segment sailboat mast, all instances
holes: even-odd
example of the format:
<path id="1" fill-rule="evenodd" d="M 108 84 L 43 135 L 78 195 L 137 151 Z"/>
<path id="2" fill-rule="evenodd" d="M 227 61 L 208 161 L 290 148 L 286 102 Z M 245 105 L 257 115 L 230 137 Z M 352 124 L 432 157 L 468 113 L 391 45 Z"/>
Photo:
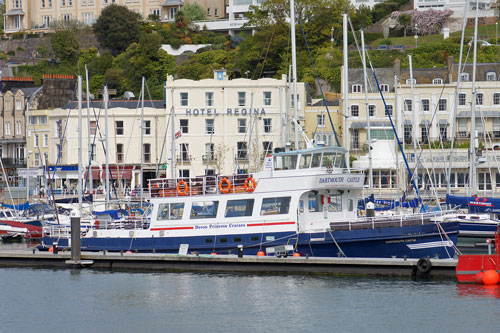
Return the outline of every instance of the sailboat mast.
<path id="1" fill-rule="evenodd" d="M 78 78 L 78 187 L 77 185 L 78 193 L 78 197 L 79 209 L 80 215 L 82 208 L 82 169 L 83 155 L 82 146 L 83 142 L 82 113 L 82 76 L 79 75 Z"/>
<path id="2" fill-rule="evenodd" d="M 141 98 L 141 121 L 140 128 L 141 132 L 140 141 L 141 148 L 140 169 L 140 186 L 141 184 L 140 199 L 141 208 L 142 210 L 143 197 L 144 183 L 143 185 L 144 178 L 143 174 L 144 152 L 143 136 L 144 132 L 143 128 L 144 124 L 144 94 L 145 78 L 143 75 L 142 79 Z"/>
<path id="3" fill-rule="evenodd" d="M 470 185 L 468 189 L 468 196 L 474 195 L 477 191 L 476 176 L 476 133 L 475 119 L 476 115 L 476 75 L 477 53 L 477 40 L 478 18 L 478 8 L 479 0 L 476 0 L 475 24 L 474 33 L 474 37 L 473 41 L 474 45 L 473 52 L 473 63 L 472 84 L 471 88 L 472 90 L 471 113 L 470 143 L 469 152 L 469 173 Z"/>
<path id="4" fill-rule="evenodd" d="M 293 86 L 293 96 L 294 118 L 298 121 L 298 111 L 297 80 L 297 76 L 296 53 L 296 47 L 295 24 L 295 19 L 294 0 L 290 0 L 291 33 L 292 55 L 292 64 Z M 298 140 L 298 132 L 296 126 L 294 126 L 294 131 L 295 149 L 299 149 Z"/>
<path id="5" fill-rule="evenodd" d="M 92 149 L 90 123 L 91 114 L 90 113 L 90 97 L 88 72 L 87 65 L 85 66 L 86 74 L 86 89 L 87 111 L 87 123 L 88 145 L 88 154 L 89 168 L 88 172 L 89 186 L 89 192 L 92 196 L 93 192 L 93 185 L 92 162 Z M 92 207 L 92 204 L 93 200 L 90 201 L 91 207 Z M 92 208 L 91 209 L 90 211 L 92 211 Z"/>
<path id="6" fill-rule="evenodd" d="M 365 51 L 364 36 L 364 32 L 361 28 L 362 55 L 362 59 L 364 79 L 365 95 L 365 108 L 367 119 L 367 132 L 368 150 L 369 172 L 369 182 L 370 194 L 373 194 L 373 178 L 372 157 L 372 151 L 371 132 L 369 108 L 368 91 L 367 73 L 366 68 L 366 58 Z"/>
<path id="7" fill-rule="evenodd" d="M 347 150 L 345 156 L 345 167 L 349 170 L 350 165 L 349 140 L 349 126 L 348 119 L 349 115 L 348 96 L 349 95 L 348 91 L 349 87 L 348 78 L 348 16 L 345 12 L 343 15 L 343 58 L 344 74 L 343 72 L 344 80 L 344 108 L 343 106 L 344 114 L 344 137 L 345 147 Z"/>
<path id="8" fill-rule="evenodd" d="M 175 127 L 176 129 L 175 122 L 175 118 L 174 97 L 174 89 L 171 89 L 171 130 L 172 134 L 171 139 L 171 178 L 176 178 L 175 172 L 176 166 L 176 159 L 175 153 L 176 155 L 175 142 Z"/>
<path id="9" fill-rule="evenodd" d="M 105 157 L 105 167 L 106 181 L 105 192 L 106 198 L 105 200 L 106 210 L 109 209 L 109 197 L 110 193 L 109 174 L 109 140 L 108 131 L 109 127 L 108 122 L 108 98 L 109 100 L 107 84 L 104 88 L 104 94 L 105 116 L 105 148 L 106 152 Z"/>

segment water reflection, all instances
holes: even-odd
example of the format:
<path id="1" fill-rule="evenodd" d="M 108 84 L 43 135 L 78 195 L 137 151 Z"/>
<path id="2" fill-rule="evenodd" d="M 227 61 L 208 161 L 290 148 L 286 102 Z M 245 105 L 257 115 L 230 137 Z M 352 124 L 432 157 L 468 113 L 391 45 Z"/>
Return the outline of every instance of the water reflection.
<path id="1" fill-rule="evenodd" d="M 456 288 L 458 296 L 461 297 L 484 298 L 500 298 L 500 285 L 493 285 L 471 284 L 457 284 L 457 288 Z"/>

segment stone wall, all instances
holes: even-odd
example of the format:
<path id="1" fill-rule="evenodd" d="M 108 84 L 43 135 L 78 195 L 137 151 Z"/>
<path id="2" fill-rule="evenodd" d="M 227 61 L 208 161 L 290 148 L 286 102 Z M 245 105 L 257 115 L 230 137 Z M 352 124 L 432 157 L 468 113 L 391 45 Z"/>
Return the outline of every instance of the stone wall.
<path id="1" fill-rule="evenodd" d="M 42 82 L 43 88 L 41 92 L 37 96 L 36 100 L 37 105 L 37 109 L 51 109 L 63 107 L 69 101 L 76 100 L 76 79 L 43 78 Z"/>

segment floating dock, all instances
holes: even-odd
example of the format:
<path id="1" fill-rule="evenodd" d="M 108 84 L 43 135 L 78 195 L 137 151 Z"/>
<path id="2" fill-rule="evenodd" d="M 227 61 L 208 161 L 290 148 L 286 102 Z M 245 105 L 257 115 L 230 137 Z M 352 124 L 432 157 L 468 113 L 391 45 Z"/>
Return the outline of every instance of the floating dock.
<path id="1" fill-rule="evenodd" d="M 279 258 L 272 256 L 255 256 L 245 255 L 241 258 L 236 255 L 197 255 L 193 254 L 185 255 L 169 254 L 139 253 L 82 252 L 79 262 L 71 261 L 71 252 L 62 252 L 56 253 L 22 250 L 1 250 L 0 255 L 0 267 L 64 268 L 81 268 L 107 270 L 162 271 L 169 272 L 189 271 L 194 272 L 208 272 L 270 274 L 315 274 L 338 275 L 378 276 L 445 278 L 456 279 L 455 269 L 457 265 L 457 259 L 430 259 L 430 268 L 426 267 L 425 272 L 417 268 L 420 259 L 386 258 L 343 258 L 295 257 Z"/>

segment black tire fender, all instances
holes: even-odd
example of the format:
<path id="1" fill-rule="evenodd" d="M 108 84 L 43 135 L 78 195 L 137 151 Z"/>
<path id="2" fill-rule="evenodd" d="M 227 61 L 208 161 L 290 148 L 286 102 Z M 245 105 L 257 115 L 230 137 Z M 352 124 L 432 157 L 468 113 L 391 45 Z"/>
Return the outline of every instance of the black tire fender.
<path id="1" fill-rule="evenodd" d="M 420 258 L 417 263 L 417 269 L 418 273 L 422 274 L 426 274 L 429 273 L 432 267 L 432 264 L 429 258 Z"/>

